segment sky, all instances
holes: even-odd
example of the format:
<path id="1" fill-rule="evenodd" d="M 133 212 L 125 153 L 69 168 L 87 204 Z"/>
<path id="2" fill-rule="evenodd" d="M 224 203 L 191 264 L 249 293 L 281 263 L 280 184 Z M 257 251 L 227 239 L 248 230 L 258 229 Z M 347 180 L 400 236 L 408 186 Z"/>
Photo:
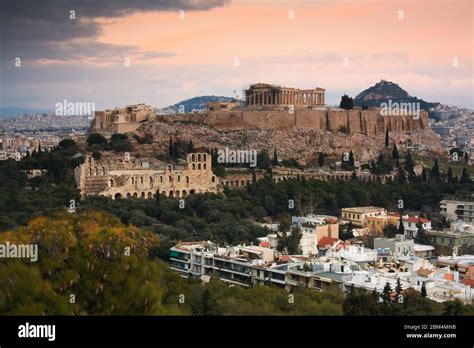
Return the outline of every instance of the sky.
<path id="1" fill-rule="evenodd" d="M 320 87 L 326 89 L 326 103 L 338 104 L 342 94 L 354 96 L 383 79 L 397 83 L 411 94 L 427 101 L 474 108 L 473 56 L 474 52 L 474 2 L 470 0 L 315 0 L 311 1 L 261 0 L 42 0 L 3 0 L 0 4 L 0 59 L 1 107 L 20 107 L 53 110 L 59 101 L 95 103 L 95 109 L 99 110 L 143 102 L 156 107 L 164 107 L 195 96 L 207 95 L 242 96 L 242 89 L 257 81 L 305 89 Z"/>

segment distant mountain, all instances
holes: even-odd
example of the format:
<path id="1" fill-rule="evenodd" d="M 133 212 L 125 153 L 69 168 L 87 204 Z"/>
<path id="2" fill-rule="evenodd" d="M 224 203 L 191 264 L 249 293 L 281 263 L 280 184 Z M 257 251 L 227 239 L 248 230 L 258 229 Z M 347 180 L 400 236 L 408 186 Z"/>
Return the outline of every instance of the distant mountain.
<path id="1" fill-rule="evenodd" d="M 169 107 L 171 108 L 178 109 L 182 104 L 186 111 L 191 111 L 194 109 L 199 110 L 206 109 L 206 102 L 224 102 L 239 101 L 235 98 L 231 97 L 220 96 L 216 96 L 212 95 L 213 96 L 202 96 L 196 97 L 181 101 Z"/>
<path id="2" fill-rule="evenodd" d="M 430 103 L 416 97 L 411 96 L 397 84 L 386 80 L 381 80 L 381 81 L 358 94 L 354 100 L 354 106 L 367 106 L 369 107 L 380 106 L 381 103 L 390 101 L 399 103 L 403 102 L 420 103 L 420 109 L 429 111 L 432 108 L 440 104 L 438 103 Z"/>
<path id="3" fill-rule="evenodd" d="M 33 109 L 22 108 L 16 107 L 3 107 L 1 108 L 0 109 L 0 119 L 12 118 L 26 114 L 47 113 L 53 112 L 51 110 Z"/>

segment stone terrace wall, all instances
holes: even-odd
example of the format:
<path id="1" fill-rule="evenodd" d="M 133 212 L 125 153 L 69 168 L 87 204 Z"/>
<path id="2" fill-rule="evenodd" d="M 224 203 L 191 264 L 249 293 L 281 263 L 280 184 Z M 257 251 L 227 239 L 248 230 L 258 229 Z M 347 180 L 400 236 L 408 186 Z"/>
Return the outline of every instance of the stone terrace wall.
<path id="1" fill-rule="evenodd" d="M 362 110 L 322 109 L 317 110 L 301 109 L 295 109 L 293 114 L 285 110 L 258 110 L 249 108 L 239 110 L 223 112 L 216 111 L 203 114 L 188 114 L 173 116 L 173 119 L 186 120 L 206 124 L 217 128 L 231 130 L 240 130 L 251 128 L 286 130 L 296 127 L 335 132 L 345 129 L 351 133 L 358 133 L 370 136 L 384 133 L 386 128 L 390 131 L 409 132 L 421 129 L 429 129 L 428 112 L 422 111 L 418 120 L 411 116 L 382 116 L 379 109 Z"/>

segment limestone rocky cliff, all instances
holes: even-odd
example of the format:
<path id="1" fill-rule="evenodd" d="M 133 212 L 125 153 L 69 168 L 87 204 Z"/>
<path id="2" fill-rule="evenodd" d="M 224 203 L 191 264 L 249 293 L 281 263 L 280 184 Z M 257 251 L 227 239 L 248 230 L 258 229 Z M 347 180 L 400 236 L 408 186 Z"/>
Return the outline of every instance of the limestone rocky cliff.
<path id="1" fill-rule="evenodd" d="M 186 114 L 170 117 L 174 120 L 193 122 L 208 125 L 221 130 L 242 130 L 254 128 L 265 130 L 291 130 L 295 128 L 313 129 L 335 133 L 342 130 L 351 134 L 363 134 L 371 137 L 381 133 L 385 134 L 386 129 L 395 132 L 408 132 L 429 129 L 427 111 L 422 111 L 418 117 L 410 116 L 383 116 L 380 109 L 363 110 L 359 109 L 350 110 L 323 108 L 315 110 L 303 109 L 296 109 L 292 114 L 289 110 L 240 108 L 232 111 L 220 112 L 211 112 L 203 114 Z M 170 119 L 169 117 L 162 119 Z"/>
<path id="2" fill-rule="evenodd" d="M 428 126 L 427 114 L 423 113 L 419 120 L 409 116 L 382 116 L 378 111 L 372 110 L 365 111 L 359 110 L 347 110 L 295 110 L 294 115 L 282 110 L 254 110 L 203 114 L 199 115 L 182 115 L 172 118 L 165 118 L 143 124 L 137 133 L 140 137 L 147 133 L 153 137 L 153 144 L 135 145 L 141 154 L 151 156 L 167 152 L 169 137 L 187 142 L 191 140 L 196 147 L 213 148 L 227 147 L 237 149 L 248 149 L 267 150 L 271 155 L 276 148 L 280 159 L 295 158 L 304 163 L 314 161 L 319 152 L 339 156 L 344 152 L 352 150 L 357 161 L 366 161 L 376 158 L 384 147 L 385 129 L 389 129 L 390 142 L 396 144 L 402 151 L 407 142 L 425 145 L 430 152 L 442 152 L 438 138 Z"/>

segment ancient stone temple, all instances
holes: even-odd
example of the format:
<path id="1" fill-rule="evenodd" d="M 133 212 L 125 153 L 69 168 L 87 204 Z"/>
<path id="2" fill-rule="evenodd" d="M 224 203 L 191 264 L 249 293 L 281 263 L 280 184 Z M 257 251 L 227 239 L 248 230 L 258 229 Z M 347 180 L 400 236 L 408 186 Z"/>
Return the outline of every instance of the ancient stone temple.
<path id="1" fill-rule="evenodd" d="M 127 152 L 123 158 L 114 158 L 107 160 L 96 160 L 90 156 L 86 156 L 85 162 L 75 169 L 75 179 L 83 197 L 93 195 L 100 195 L 109 197 L 113 199 L 124 198 L 153 198 L 156 194 L 180 198 L 194 193 L 219 192 L 219 183 L 211 168 L 211 155 L 204 153 L 191 153 L 187 155 L 187 163 L 176 167 L 170 164 L 156 163 L 152 160 L 132 158 Z"/>
<path id="2" fill-rule="evenodd" d="M 247 106 L 288 106 L 292 105 L 297 107 L 316 106 L 322 106 L 325 102 L 325 89 L 320 88 L 310 89 L 299 89 L 279 86 L 261 83 L 250 85 L 249 89 L 245 90 L 245 98 Z"/>
<path id="3" fill-rule="evenodd" d="M 131 105 L 124 108 L 116 108 L 111 110 L 101 111 L 96 111 L 93 119 L 91 122 L 91 133 L 101 133 L 106 135 L 110 135 L 116 133 L 122 133 L 131 132 L 137 129 L 141 122 L 154 119 L 156 116 L 152 107 L 143 103 L 141 104 Z"/>

